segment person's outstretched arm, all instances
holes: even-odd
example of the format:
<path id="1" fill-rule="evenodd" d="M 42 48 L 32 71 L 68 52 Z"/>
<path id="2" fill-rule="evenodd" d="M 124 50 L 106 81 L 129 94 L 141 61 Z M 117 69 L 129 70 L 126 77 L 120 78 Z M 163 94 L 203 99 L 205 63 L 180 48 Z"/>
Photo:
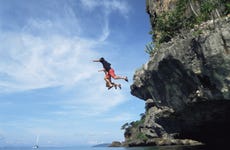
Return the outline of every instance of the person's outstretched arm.
<path id="1" fill-rule="evenodd" d="M 93 62 L 100 62 L 100 60 L 93 60 Z"/>

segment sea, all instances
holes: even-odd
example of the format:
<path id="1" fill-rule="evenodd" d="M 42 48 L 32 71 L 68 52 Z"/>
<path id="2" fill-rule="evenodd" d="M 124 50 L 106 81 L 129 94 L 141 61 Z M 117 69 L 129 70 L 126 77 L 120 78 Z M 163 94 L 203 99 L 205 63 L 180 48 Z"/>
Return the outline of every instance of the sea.
<path id="1" fill-rule="evenodd" d="M 0 150 L 229 150 L 228 148 L 218 147 L 196 146 L 160 146 L 142 147 L 132 147 L 128 148 L 122 147 L 102 147 L 84 146 L 77 146 L 73 147 L 40 147 L 36 149 L 35 149 L 31 147 L 0 147 Z"/>

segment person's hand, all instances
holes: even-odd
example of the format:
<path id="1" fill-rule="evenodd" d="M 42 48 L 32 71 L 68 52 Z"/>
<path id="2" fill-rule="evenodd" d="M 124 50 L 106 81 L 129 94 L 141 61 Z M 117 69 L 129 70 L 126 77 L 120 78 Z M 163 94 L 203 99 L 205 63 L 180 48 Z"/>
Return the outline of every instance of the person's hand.
<path id="1" fill-rule="evenodd" d="M 98 70 L 98 72 L 106 71 L 103 69 L 102 70 Z"/>

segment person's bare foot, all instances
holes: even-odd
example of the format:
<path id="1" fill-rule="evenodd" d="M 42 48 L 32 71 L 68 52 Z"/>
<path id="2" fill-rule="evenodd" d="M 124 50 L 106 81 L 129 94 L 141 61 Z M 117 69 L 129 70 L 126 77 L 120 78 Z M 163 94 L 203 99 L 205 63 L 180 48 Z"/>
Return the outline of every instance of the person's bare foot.
<path id="1" fill-rule="evenodd" d="M 113 86 L 114 85 L 110 86 L 108 88 L 109 91 Z"/>

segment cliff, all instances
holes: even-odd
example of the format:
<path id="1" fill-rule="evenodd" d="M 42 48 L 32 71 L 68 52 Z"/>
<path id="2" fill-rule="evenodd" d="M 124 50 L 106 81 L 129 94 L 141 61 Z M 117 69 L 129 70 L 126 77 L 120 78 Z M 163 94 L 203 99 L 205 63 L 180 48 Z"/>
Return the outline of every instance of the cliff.
<path id="1" fill-rule="evenodd" d="M 134 73 L 134 82 L 131 86 L 131 94 L 145 101 L 146 105 L 146 111 L 142 116 L 141 120 L 124 125 L 125 133 L 125 144 L 129 146 L 152 145 L 163 145 L 182 144 L 191 145 L 204 143 L 205 144 L 224 143 L 229 140 L 230 128 L 230 35 L 230 17 L 226 16 L 225 3 L 209 12 L 215 19 L 210 21 L 204 20 L 201 24 L 192 26 L 189 28 L 182 28 L 169 38 L 159 41 L 159 37 L 155 36 L 157 34 L 162 34 L 163 30 L 154 31 L 154 41 L 161 43 L 151 53 L 150 60 Z M 182 0 L 147 0 L 147 11 L 150 15 L 153 30 L 159 20 L 156 18 L 166 11 L 172 11 L 176 9 L 178 5 L 178 1 L 182 2 Z M 186 7 L 184 15 L 188 18 L 195 12 L 199 17 L 202 8 L 198 1 L 191 1 L 190 6 Z"/>

